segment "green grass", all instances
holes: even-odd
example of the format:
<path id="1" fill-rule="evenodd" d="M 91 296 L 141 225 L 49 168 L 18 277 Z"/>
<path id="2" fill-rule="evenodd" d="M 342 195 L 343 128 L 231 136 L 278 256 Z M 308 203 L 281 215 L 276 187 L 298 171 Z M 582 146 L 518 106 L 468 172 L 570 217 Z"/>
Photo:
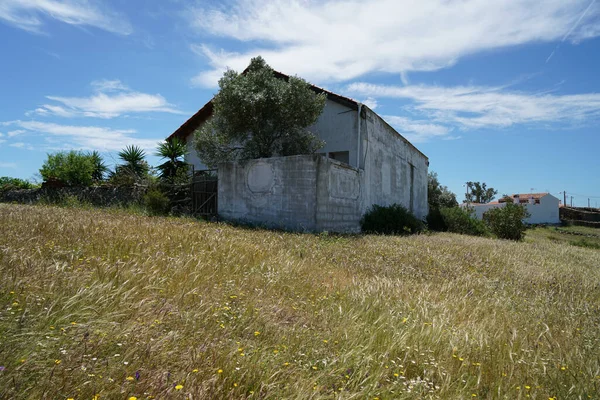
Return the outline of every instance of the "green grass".
<path id="1" fill-rule="evenodd" d="M 427 398 L 450 399 L 579 399 L 596 398 L 600 390 L 600 252 L 530 235 L 525 243 L 447 234 L 421 235 L 408 237 L 311 235 L 263 231 L 177 218 L 152 218 L 118 211 L 0 204 L 0 367 L 0 399 L 119 399 L 137 398 L 174 399 L 418 399 Z"/>
<path id="2" fill-rule="evenodd" d="M 579 226 L 571 226 L 569 227 L 538 227 L 527 230 L 525 240 L 526 242 L 533 243 L 545 242 L 550 241 L 556 243 L 568 244 L 573 246 L 582 247 L 593 249 L 600 249 L 600 232 L 598 229 Z"/>

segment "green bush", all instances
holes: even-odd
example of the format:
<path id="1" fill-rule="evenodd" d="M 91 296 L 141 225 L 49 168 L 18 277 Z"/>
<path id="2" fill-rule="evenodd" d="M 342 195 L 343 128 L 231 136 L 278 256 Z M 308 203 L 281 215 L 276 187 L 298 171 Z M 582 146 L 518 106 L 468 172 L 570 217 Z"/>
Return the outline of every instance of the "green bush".
<path id="1" fill-rule="evenodd" d="M 366 233 L 385 234 L 395 234 L 404 235 L 416 233 L 423 230 L 424 226 L 423 222 L 418 219 L 402 205 L 394 204 L 389 206 L 385 206 L 373 205 L 369 211 L 363 216 L 360 222 L 362 231 Z"/>
<path id="2" fill-rule="evenodd" d="M 429 212 L 426 219 L 427 225 L 429 230 L 434 231 L 443 232 L 448 230 L 448 227 L 444 220 L 441 210 L 437 208 L 432 208 Z"/>
<path id="3" fill-rule="evenodd" d="M 157 188 L 150 188 L 144 196 L 143 201 L 144 205 L 150 214 L 155 215 L 164 215 L 168 214 L 170 207 L 170 201 L 166 194 Z"/>
<path id="4" fill-rule="evenodd" d="M 46 182 L 50 180 L 57 180 L 67 186 L 90 186 L 94 181 L 93 177 L 96 167 L 94 160 L 91 155 L 78 151 L 70 151 L 68 152 L 63 151 L 51 154 L 48 154 L 47 158 L 40 170 L 43 180 Z"/>
<path id="5" fill-rule="evenodd" d="M 35 186 L 28 181 L 19 178 L 5 177 L 0 177 L 0 193 L 11 190 L 31 189 Z"/>
<path id="6" fill-rule="evenodd" d="M 449 208 L 442 208 L 440 211 L 444 222 L 449 232 L 478 236 L 485 236 L 490 234 L 484 222 L 479 220 L 474 217 L 471 209 L 459 207 L 453 207 Z"/>
<path id="7" fill-rule="evenodd" d="M 519 241 L 523 239 L 526 226 L 523 220 L 529 216 L 529 215 L 525 207 L 519 204 L 508 203 L 503 207 L 494 208 L 482 214 L 485 222 L 490 228 L 492 232 L 499 238 Z"/>

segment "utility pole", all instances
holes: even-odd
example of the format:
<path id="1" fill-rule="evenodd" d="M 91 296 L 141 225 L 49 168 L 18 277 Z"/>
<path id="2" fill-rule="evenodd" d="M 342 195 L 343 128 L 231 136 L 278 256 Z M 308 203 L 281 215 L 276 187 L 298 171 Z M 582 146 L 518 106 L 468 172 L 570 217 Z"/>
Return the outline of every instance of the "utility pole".
<path id="1" fill-rule="evenodd" d="M 590 198 L 588 198 L 588 208 L 590 208 Z"/>
<path id="2" fill-rule="evenodd" d="M 573 207 L 573 196 L 570 196 L 570 206 Z"/>
<path id="3" fill-rule="evenodd" d="M 564 203 L 563 201 L 564 206 L 567 206 L 567 202 L 566 200 L 567 194 L 566 196 L 566 191 L 567 190 L 563 191 L 564 199 Z"/>

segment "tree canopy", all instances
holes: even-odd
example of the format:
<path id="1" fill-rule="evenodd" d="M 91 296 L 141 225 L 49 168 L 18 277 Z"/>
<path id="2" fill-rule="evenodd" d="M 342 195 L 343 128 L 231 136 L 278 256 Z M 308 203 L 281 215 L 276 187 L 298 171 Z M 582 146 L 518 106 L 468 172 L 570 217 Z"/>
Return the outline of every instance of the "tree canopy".
<path id="1" fill-rule="evenodd" d="M 497 195 L 498 191 L 493 188 L 488 188 L 486 183 L 474 182 L 467 182 L 467 192 L 469 192 L 465 194 L 465 202 L 472 203 L 489 203 Z"/>
<path id="2" fill-rule="evenodd" d="M 252 59 L 250 65 L 244 73 L 227 70 L 219 82 L 220 89 L 213 99 L 213 117 L 195 132 L 195 147 L 201 160 L 208 166 L 214 166 L 220 162 L 278 156 L 283 156 L 314 153 L 325 144 L 306 128 L 315 123 L 325 107 L 326 94 L 318 94 L 313 91 L 308 83 L 299 77 L 277 78 L 272 70 L 260 56 Z"/>
<path id="3" fill-rule="evenodd" d="M 428 175 L 428 202 L 430 210 L 438 210 L 445 207 L 453 207 L 458 206 L 456 195 L 447 188 L 447 187 L 440 184 L 437 173 L 432 171 Z"/>

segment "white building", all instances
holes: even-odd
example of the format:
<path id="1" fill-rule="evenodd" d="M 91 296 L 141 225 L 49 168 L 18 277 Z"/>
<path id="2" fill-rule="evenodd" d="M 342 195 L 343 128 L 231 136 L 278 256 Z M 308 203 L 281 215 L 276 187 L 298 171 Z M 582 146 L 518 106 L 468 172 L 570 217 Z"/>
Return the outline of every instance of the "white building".
<path id="1" fill-rule="evenodd" d="M 559 199 L 548 193 L 530 193 L 526 194 L 512 194 L 513 203 L 524 204 L 530 216 L 523 222 L 530 224 L 556 224 L 560 223 L 559 214 Z M 506 204 L 506 200 L 501 199 L 497 201 L 484 204 L 474 203 L 468 204 L 474 209 L 475 215 L 478 219 L 482 219 L 485 212 L 493 208 L 502 207 Z"/>
<path id="2" fill-rule="evenodd" d="M 371 205 L 402 204 L 420 218 L 424 218 L 428 212 L 427 189 L 429 159 L 373 111 L 361 103 L 314 86 L 311 90 L 327 95 L 324 111 L 310 130 L 326 143 L 318 156 L 313 155 L 269 158 L 251 161 L 245 164 L 227 163 L 218 165 L 218 214 L 225 219 L 239 220 L 291 229 L 345 231 L 358 231 L 361 217 Z M 211 100 L 170 136 L 182 138 L 187 142 L 189 153 L 186 161 L 194 166 L 196 170 L 207 169 L 194 150 L 193 133 L 212 116 L 213 106 Z M 278 78 L 287 79 L 286 75 L 276 72 Z"/>

